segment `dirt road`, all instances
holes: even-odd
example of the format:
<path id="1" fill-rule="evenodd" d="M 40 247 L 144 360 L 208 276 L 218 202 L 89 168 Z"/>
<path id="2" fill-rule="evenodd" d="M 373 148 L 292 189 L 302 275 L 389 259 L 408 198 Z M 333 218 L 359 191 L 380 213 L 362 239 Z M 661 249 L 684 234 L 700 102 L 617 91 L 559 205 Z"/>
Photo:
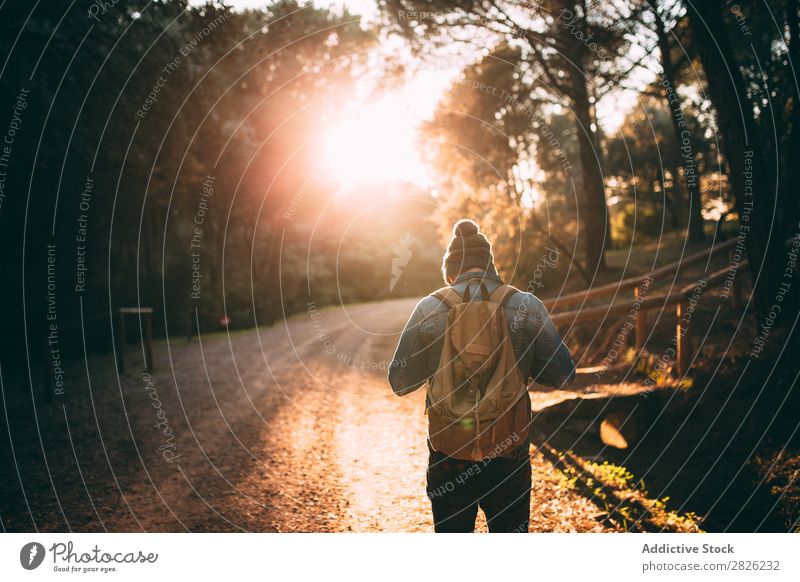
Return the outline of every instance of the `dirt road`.
<path id="1" fill-rule="evenodd" d="M 69 367 L 67 397 L 40 410 L 35 434 L 13 440 L 13 450 L 6 452 L 15 469 L 3 475 L 3 528 L 8 530 L 143 531 L 432 531 L 432 522 L 424 487 L 426 454 L 422 391 L 401 399 L 393 395 L 385 379 L 386 366 L 414 300 L 396 301 L 317 310 L 313 309 L 267 328 L 164 342 L 157 350 L 158 372 L 151 377 L 133 371 L 119 380 L 105 357 Z M 565 483 L 565 475 L 539 452 L 533 449 L 532 531 L 606 531 L 613 528 L 595 500 Z M 13 435 L 25 430 L 10 419 Z"/>

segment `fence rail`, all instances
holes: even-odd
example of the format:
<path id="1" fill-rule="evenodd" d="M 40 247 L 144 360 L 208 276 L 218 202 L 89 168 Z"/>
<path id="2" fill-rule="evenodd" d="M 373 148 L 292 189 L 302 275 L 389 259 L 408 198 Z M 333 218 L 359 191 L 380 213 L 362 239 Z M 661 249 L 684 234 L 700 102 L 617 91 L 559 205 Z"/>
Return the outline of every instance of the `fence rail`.
<path id="1" fill-rule="evenodd" d="M 693 265 L 708 260 L 724 251 L 734 248 L 739 239 L 732 239 L 714 246 L 710 251 L 706 249 L 685 257 L 644 274 L 631 277 L 612 283 L 555 297 L 543 299 L 543 303 L 550 310 L 569 305 L 581 304 L 604 296 L 613 295 L 619 292 L 638 288 L 648 279 L 654 282 L 667 278 L 676 274 L 681 268 Z"/>
<path id="2" fill-rule="evenodd" d="M 721 284 L 734 268 L 729 266 L 719 270 L 706 277 L 670 293 L 657 294 L 643 298 L 636 294 L 633 301 L 594 307 L 552 314 L 552 319 L 555 325 L 575 324 L 604 319 L 609 316 L 635 312 L 634 340 L 636 352 L 641 354 L 647 332 L 647 312 L 656 309 L 663 309 L 669 306 L 676 306 L 676 361 L 679 375 L 687 372 L 690 353 L 690 338 L 688 334 L 688 322 L 683 317 L 687 310 L 690 298 L 697 293 L 698 288 L 704 292 Z M 733 295 L 737 297 L 741 290 L 734 277 L 733 288 Z M 747 260 L 739 263 L 740 268 L 747 266 Z"/>
<path id="3" fill-rule="evenodd" d="M 637 354 L 642 353 L 647 333 L 647 313 L 652 310 L 675 306 L 676 326 L 676 361 L 678 374 L 683 376 L 689 368 L 691 338 L 688 332 L 689 318 L 683 316 L 689 311 L 691 297 L 704 293 L 709 289 L 720 286 L 733 271 L 731 298 L 734 308 L 738 308 L 741 301 L 742 291 L 741 283 L 737 283 L 738 271 L 748 268 L 749 263 L 745 258 L 734 265 L 727 266 L 671 292 L 644 296 L 653 282 L 673 276 L 682 268 L 699 263 L 735 246 L 739 239 L 732 239 L 712 248 L 701 251 L 647 273 L 588 290 L 543 300 L 550 311 L 566 305 L 582 304 L 589 300 L 617 293 L 622 290 L 634 290 L 633 300 L 582 308 L 570 311 L 554 312 L 551 316 L 556 326 L 571 325 L 605 319 L 610 316 L 635 313 L 634 340 Z M 642 287 L 648 281 L 651 281 L 643 292 Z M 795 239 L 789 238 L 784 242 L 788 244 Z"/>

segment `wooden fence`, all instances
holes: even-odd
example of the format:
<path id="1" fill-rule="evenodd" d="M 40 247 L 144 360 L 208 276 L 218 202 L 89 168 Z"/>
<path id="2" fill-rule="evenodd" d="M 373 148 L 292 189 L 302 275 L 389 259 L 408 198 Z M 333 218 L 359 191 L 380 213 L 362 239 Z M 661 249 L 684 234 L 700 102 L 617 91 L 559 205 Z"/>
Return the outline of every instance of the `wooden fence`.
<path id="1" fill-rule="evenodd" d="M 605 319 L 609 316 L 631 314 L 635 317 L 634 334 L 634 343 L 637 354 L 642 352 L 647 333 L 647 315 L 649 311 L 674 306 L 676 319 L 676 361 L 678 373 L 682 375 L 688 370 L 691 352 L 688 325 L 691 318 L 686 316 L 692 296 L 722 284 L 732 271 L 732 302 L 737 308 L 741 300 L 741 284 L 737 283 L 738 270 L 747 268 L 748 262 L 743 259 L 735 265 L 730 265 L 696 281 L 668 293 L 648 295 L 649 288 L 657 281 L 677 276 L 680 269 L 707 261 L 725 251 L 732 251 L 739 239 L 734 239 L 691 255 L 647 273 L 583 291 L 542 300 L 551 312 L 555 326 L 572 325 Z M 560 307 L 585 303 L 603 297 L 616 296 L 633 290 L 631 300 L 581 308 L 569 311 L 558 311 Z"/>

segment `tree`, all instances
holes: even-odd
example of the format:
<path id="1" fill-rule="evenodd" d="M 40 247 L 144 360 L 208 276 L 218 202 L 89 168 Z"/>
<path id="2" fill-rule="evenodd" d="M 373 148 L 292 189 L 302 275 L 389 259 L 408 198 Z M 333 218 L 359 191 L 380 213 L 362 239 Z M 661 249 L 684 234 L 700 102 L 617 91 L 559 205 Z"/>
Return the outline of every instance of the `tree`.
<path id="1" fill-rule="evenodd" d="M 580 217 L 582 246 L 589 270 L 605 269 L 604 251 L 610 240 L 595 103 L 605 87 L 618 81 L 635 63 L 623 67 L 625 48 L 628 44 L 626 18 L 630 17 L 626 5 L 582 0 L 548 0 L 537 2 L 474 0 L 454 2 L 450 0 L 382 0 L 380 4 L 389 21 L 398 30 L 416 42 L 424 40 L 431 44 L 457 42 L 471 43 L 479 50 L 489 42 L 490 46 L 512 41 L 522 46 L 522 58 L 527 67 L 526 72 L 536 83 L 529 97 L 535 100 L 543 99 L 568 106 L 576 123 L 582 179 L 580 186 Z"/>
<path id="2" fill-rule="evenodd" d="M 677 169 L 681 163 L 681 142 L 676 139 L 670 105 L 661 93 L 648 87 L 639 95 L 636 106 L 626 114 L 619 130 L 606 139 L 607 192 L 617 203 L 612 205 L 612 224 L 616 226 L 626 223 L 636 226 L 636 232 L 620 237 L 618 229 L 614 230 L 615 240 L 629 240 L 630 235 L 654 237 L 666 228 L 677 231 L 685 217 L 683 200 L 674 193 L 680 176 Z M 706 138 L 705 134 L 710 131 L 706 114 L 698 110 L 692 100 L 688 99 L 683 107 L 685 137 L 693 143 L 692 155 L 695 160 L 695 169 L 697 182 L 706 182 L 706 188 L 712 173 L 710 160 L 718 160 L 714 141 Z M 660 220 L 648 228 L 638 219 L 634 222 L 632 216 L 621 216 L 621 208 L 634 208 Z M 663 220 L 658 205 L 663 205 Z"/>
<path id="3" fill-rule="evenodd" d="M 562 256 L 573 256 L 575 252 L 575 209 L 571 186 L 573 170 L 578 166 L 577 141 L 574 136 L 574 123 L 559 115 L 557 128 L 535 102 L 529 99 L 532 90 L 524 72 L 526 68 L 519 49 L 502 44 L 481 60 L 464 68 L 462 75 L 445 93 L 431 121 L 423 125 L 421 144 L 437 169 L 439 207 L 436 218 L 443 236 L 449 235 L 453 220 L 466 215 L 477 217 L 493 235 L 496 263 L 505 275 L 526 282 L 526 266 L 537 263 L 538 257 L 531 259 L 546 246 L 557 247 Z M 574 265 L 587 284 L 592 280 L 580 261 L 576 259 Z M 538 165 L 537 177 L 523 170 Z M 541 192 L 547 192 L 546 201 L 539 199 Z"/>
<path id="4" fill-rule="evenodd" d="M 680 198 L 677 167 L 682 167 L 684 182 L 688 195 L 689 209 L 688 232 L 690 243 L 701 243 L 704 238 L 701 192 L 695 152 L 681 104 L 681 98 L 678 93 L 678 65 L 673 58 L 673 45 L 671 41 L 676 25 L 676 17 L 671 14 L 679 3 L 675 3 L 671 6 L 661 6 L 659 0 L 647 0 L 654 23 L 662 70 L 663 82 L 658 84 L 670 110 L 676 145 L 680 148 L 681 153 L 677 158 L 679 163 L 672 165 L 673 183 L 673 204 L 677 204 Z M 671 20 L 671 31 L 666 29 Z"/>
<path id="5" fill-rule="evenodd" d="M 111 346 L 109 316 L 116 306 L 143 304 L 157 308 L 156 333 L 183 328 L 189 306 L 198 308 L 202 325 L 215 325 L 225 309 L 257 310 L 261 321 L 280 315 L 276 254 L 269 240 L 279 240 L 286 224 L 279 219 L 291 203 L 299 185 L 317 162 L 311 147 L 326 114 L 337 110 L 337 99 L 362 71 L 375 36 L 360 26 L 359 18 L 285 0 L 271 3 L 266 11 L 234 12 L 217 3 L 194 7 L 183 1 L 143 3 L 120 0 L 96 19 L 87 18 L 86 5 L 7 3 L 0 8 L 0 59 L 3 63 L 0 110 L 11 112 L 21 89 L 30 90 L 9 168 L 3 168 L 5 192 L 15 191 L 0 207 L 0 233 L 9 279 L 21 282 L 3 287 L 0 297 L 5 304 L 27 304 L 28 311 L 8 314 L 8 337 L 21 337 L 25 320 L 32 337 L 46 328 L 42 307 L 44 241 L 50 241 L 58 247 L 57 277 L 59 325 L 67 326 L 62 342 L 77 351 L 83 342 L 68 340 L 67 335 L 80 332 L 81 307 L 86 318 L 105 327 L 87 341 L 89 348 Z M 199 300 L 191 301 L 194 222 L 207 176 L 213 176 L 213 191 L 202 222 L 200 261 L 203 289 Z M 83 214 L 86 276 L 85 291 L 75 292 L 76 224 Z M 89 176 L 93 185 L 85 201 L 82 197 Z M 32 354 L 42 351 L 32 338 Z M 6 355 L 20 345 L 3 346 Z M 285 278 L 302 277 L 302 273 L 282 274 Z M 249 271 L 247 256 L 257 264 Z"/>
<path id="6" fill-rule="evenodd" d="M 687 2 L 687 13 L 707 81 L 707 90 L 717 114 L 717 123 L 722 139 L 722 147 L 730 167 L 730 181 L 742 230 L 745 235 L 753 285 L 753 293 L 758 314 L 764 317 L 776 299 L 776 291 L 783 278 L 783 233 L 773 230 L 776 207 L 776 184 L 766 156 L 767 151 L 762 139 L 723 16 L 723 4 L 718 2 Z"/>
<path id="7" fill-rule="evenodd" d="M 779 211 L 778 222 L 786 232 L 793 232 L 800 216 L 795 187 L 796 162 L 800 157 L 800 85 L 798 79 L 800 72 L 800 31 L 798 26 L 799 0 L 743 0 L 725 8 L 727 29 L 732 38 L 744 40 L 733 44 L 734 51 L 757 124 L 760 129 L 767 159 L 777 161 L 779 165 L 777 190 Z"/>

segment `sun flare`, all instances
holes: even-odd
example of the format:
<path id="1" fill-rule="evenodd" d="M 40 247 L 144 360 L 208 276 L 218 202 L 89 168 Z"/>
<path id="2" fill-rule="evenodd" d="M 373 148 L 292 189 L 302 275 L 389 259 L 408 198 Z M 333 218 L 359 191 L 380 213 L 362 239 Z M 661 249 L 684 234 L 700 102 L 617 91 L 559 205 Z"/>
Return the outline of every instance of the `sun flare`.
<path id="1" fill-rule="evenodd" d="M 374 107 L 331 127 L 326 134 L 324 145 L 324 157 L 327 166 L 342 184 L 408 181 L 419 183 L 425 182 L 425 171 L 416 148 L 416 131 L 412 120 L 396 107 L 387 104 Z"/>
<path id="2" fill-rule="evenodd" d="M 325 164 L 335 178 L 345 187 L 361 183 L 411 182 L 421 186 L 428 186 L 431 182 L 427 168 L 419 154 L 417 129 L 421 121 L 432 114 L 438 97 L 449 81 L 451 73 L 439 71 L 420 75 L 395 92 L 387 95 L 371 103 L 354 104 L 352 111 L 345 114 L 328 128 L 323 139 L 323 156 Z"/>

